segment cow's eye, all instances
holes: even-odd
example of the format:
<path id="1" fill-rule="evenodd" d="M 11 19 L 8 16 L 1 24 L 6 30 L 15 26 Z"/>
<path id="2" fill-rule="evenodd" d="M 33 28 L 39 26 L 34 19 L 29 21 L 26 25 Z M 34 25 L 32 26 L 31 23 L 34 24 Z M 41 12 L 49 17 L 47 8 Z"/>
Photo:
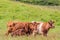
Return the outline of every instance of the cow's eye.
<path id="1" fill-rule="evenodd" d="M 11 24 L 10 27 L 12 27 Z"/>

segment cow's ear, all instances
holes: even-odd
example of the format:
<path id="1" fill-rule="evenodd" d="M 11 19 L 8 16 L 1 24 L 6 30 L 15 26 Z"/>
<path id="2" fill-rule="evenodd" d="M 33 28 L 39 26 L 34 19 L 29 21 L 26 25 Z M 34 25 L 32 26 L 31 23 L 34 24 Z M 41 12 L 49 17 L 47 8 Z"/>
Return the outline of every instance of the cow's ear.
<path id="1" fill-rule="evenodd" d="M 15 24 L 17 23 L 13 23 L 13 26 L 17 25 Z"/>
<path id="2" fill-rule="evenodd" d="M 37 22 L 34 22 L 35 25 Z"/>
<path id="3" fill-rule="evenodd" d="M 36 21 L 32 21 L 32 23 L 36 23 Z"/>
<path id="4" fill-rule="evenodd" d="M 51 24 L 56 23 L 52 20 L 51 20 L 47 23 Z"/>
<path id="5" fill-rule="evenodd" d="M 51 20 L 47 22 L 49 23 L 50 24 L 51 24 Z"/>
<path id="6" fill-rule="evenodd" d="M 52 22 L 55 23 L 55 21 Z"/>

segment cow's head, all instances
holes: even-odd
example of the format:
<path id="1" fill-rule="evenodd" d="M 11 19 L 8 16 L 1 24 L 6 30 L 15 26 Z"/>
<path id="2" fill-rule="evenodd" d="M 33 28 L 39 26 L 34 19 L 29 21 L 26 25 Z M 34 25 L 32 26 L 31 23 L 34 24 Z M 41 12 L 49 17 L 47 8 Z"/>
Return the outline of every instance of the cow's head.
<path id="1" fill-rule="evenodd" d="M 55 28 L 54 23 L 56 23 L 52 20 L 51 19 L 48 23 L 50 24 L 50 28 Z"/>
<path id="2" fill-rule="evenodd" d="M 8 23 L 7 26 L 8 24 L 8 29 L 6 35 L 7 35 L 16 29 L 15 28 L 14 26 L 17 24 L 15 23 Z"/>

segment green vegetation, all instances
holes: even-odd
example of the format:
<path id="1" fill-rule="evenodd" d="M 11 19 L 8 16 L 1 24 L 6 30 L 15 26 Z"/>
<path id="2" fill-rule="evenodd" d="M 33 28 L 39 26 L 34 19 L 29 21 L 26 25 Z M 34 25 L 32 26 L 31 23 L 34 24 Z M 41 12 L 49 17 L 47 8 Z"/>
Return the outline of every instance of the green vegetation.
<path id="1" fill-rule="evenodd" d="M 0 40 L 60 40 L 60 6 L 44 6 L 32 5 L 19 2 L 7 0 L 0 0 Z M 36 37 L 28 36 L 30 37 L 25 36 L 17 37 L 11 37 L 10 35 L 8 36 L 9 37 L 5 36 L 5 33 L 7 29 L 7 25 L 6 25 L 8 21 L 22 21 L 26 22 L 29 21 L 27 22 L 31 21 L 29 22 L 34 21 L 44 21 L 45 22 L 50 20 L 51 19 L 55 21 L 55 29 L 51 29 L 48 34 L 48 35 L 47 39 L 46 37 L 42 37 L 41 35 L 37 35 Z"/>
<path id="2" fill-rule="evenodd" d="M 34 4 L 39 5 L 52 5 L 52 6 L 56 5 L 60 5 L 60 0 L 15 0 L 17 1 L 21 1 L 22 2 Z"/>

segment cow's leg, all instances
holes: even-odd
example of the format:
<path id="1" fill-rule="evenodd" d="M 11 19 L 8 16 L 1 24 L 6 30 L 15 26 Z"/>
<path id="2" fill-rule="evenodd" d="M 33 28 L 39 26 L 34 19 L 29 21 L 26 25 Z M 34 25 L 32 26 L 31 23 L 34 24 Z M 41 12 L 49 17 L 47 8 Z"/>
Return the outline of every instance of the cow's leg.
<path id="1" fill-rule="evenodd" d="M 32 35 L 35 36 L 36 36 L 37 32 L 37 30 L 33 30 L 33 31 Z"/>
<path id="2" fill-rule="evenodd" d="M 47 38 L 47 31 L 45 31 L 44 33 L 43 31 L 43 36 L 46 36 Z"/>
<path id="3" fill-rule="evenodd" d="M 14 26 L 14 29 L 13 27 L 9 27 L 11 28 L 8 28 L 8 30 L 6 34 L 8 37 L 9 33 L 10 33 L 16 30 Z"/>
<path id="4" fill-rule="evenodd" d="M 8 36 L 9 35 L 9 31 L 8 31 L 4 34 Z"/>
<path id="5" fill-rule="evenodd" d="M 43 36 L 47 36 L 47 34 L 45 33 L 43 33 Z"/>
<path id="6" fill-rule="evenodd" d="M 14 32 L 12 32 L 11 34 L 12 38 L 14 36 Z"/>
<path id="7" fill-rule="evenodd" d="M 11 34 L 12 30 L 11 28 L 9 29 L 8 30 L 8 31 L 4 34 L 8 36 L 10 32 Z"/>

